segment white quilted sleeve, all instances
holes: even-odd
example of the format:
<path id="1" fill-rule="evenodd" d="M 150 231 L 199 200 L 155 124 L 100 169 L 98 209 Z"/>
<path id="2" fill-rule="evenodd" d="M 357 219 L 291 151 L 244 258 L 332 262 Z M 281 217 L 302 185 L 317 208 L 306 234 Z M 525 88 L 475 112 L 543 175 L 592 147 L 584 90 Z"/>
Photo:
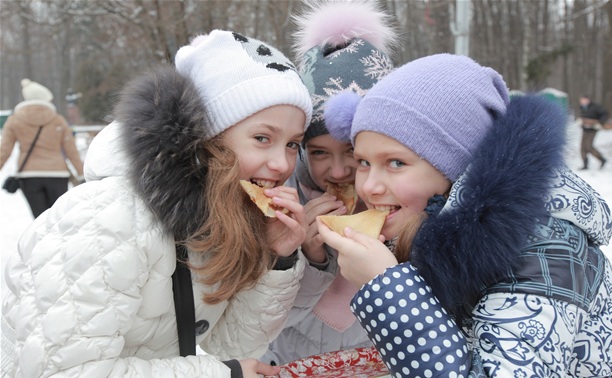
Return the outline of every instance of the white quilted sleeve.
<path id="1" fill-rule="evenodd" d="M 254 288 L 240 292 L 234 298 L 230 300 L 224 313 L 208 336 L 200 345 L 203 350 L 224 359 L 260 358 L 268 350 L 268 344 L 276 338 L 283 328 L 298 291 L 306 262 L 304 255 L 299 251 L 299 257 L 294 266 L 287 270 L 271 270 L 263 276 Z"/>
<path id="2" fill-rule="evenodd" d="M 92 377 L 123 376 L 144 377 L 162 376 L 199 377 L 203 376 L 230 377 L 229 368 L 212 356 L 172 357 L 177 352 L 162 344 L 157 352 L 154 345 L 146 346 L 159 356 L 145 359 L 123 356 L 126 346 L 126 334 L 146 335 L 147 330 L 132 329 L 137 320 L 142 320 L 143 289 L 153 276 L 151 266 L 164 258 L 174 241 L 165 239 L 155 220 L 143 203 L 134 197 L 119 178 L 108 178 L 101 181 L 93 181 L 76 187 L 61 197 L 51 209 L 36 219 L 20 239 L 18 251 L 7 264 L 5 276 L 9 293 L 3 303 L 3 331 L 14 338 L 14 350 L 3 350 L 3 376 L 32 377 Z M 176 323 L 166 322 L 166 329 L 175 332 Z M 148 340 L 131 339 L 131 343 L 146 344 Z"/>

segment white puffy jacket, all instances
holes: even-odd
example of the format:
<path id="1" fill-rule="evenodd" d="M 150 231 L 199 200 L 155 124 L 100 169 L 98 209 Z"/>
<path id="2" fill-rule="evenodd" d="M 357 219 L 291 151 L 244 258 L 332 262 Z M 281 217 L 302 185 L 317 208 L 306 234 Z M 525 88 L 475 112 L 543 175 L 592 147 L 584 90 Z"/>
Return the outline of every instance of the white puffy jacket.
<path id="1" fill-rule="evenodd" d="M 171 278 L 176 260 L 174 239 L 130 186 L 125 176 L 127 159 L 118 142 L 120 125 L 114 122 L 105 128 L 94 140 L 89 150 L 85 166 L 87 182 L 71 190 L 59 199 L 53 207 L 36 219 L 19 240 L 18 252 L 8 260 L 5 276 L 9 292 L 3 303 L 2 316 L 2 376 L 33 377 L 125 377 L 230 377 L 230 370 L 221 360 L 262 357 L 271 340 L 280 332 L 298 289 L 305 259 L 300 252 L 298 262 L 289 270 L 273 270 L 266 273 L 255 287 L 217 305 L 205 305 L 200 298 L 207 288 L 195 282 L 193 287 L 198 335 L 196 340 L 208 354 L 180 358 Z"/>

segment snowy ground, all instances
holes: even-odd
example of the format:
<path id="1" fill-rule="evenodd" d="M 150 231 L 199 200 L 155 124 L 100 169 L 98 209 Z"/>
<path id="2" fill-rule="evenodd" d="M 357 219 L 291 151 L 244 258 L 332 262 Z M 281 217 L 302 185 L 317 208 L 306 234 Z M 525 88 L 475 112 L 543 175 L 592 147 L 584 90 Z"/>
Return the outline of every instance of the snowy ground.
<path id="1" fill-rule="evenodd" d="M 10 194 L 0 189 L 0 260 L 2 269 L 0 272 L 3 297 L 5 292 L 4 275 L 4 266 L 9 256 L 15 252 L 18 240 L 21 234 L 33 220 L 30 210 L 25 199 L 20 191 L 14 194 Z M 604 169 L 593 168 L 587 171 L 576 171 L 582 177 L 602 195 L 612 207 L 612 130 L 605 130 L 598 133 L 595 142 L 596 147 L 610 160 Z M 579 152 L 580 128 L 575 124 L 568 126 L 569 143 L 566 154 L 568 163 L 575 170 L 581 166 Z M 16 170 L 16 150 L 0 172 L 0 182 L 4 182 L 5 177 Z M 82 138 L 77 138 L 78 146 L 83 156 L 86 152 L 86 141 Z M 612 245 L 601 247 L 612 260 Z M 599 167 L 599 161 L 592 161 L 592 166 Z"/>

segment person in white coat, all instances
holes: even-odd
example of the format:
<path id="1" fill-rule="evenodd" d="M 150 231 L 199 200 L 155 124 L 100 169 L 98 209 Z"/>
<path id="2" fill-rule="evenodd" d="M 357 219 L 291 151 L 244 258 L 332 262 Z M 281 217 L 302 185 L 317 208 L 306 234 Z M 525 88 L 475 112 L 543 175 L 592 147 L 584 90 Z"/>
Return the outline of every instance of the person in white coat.
<path id="1" fill-rule="evenodd" d="M 2 375 L 24 377 L 125 377 L 253 377 L 278 374 L 279 369 L 255 360 L 265 353 L 268 343 L 280 332 L 299 287 L 305 263 L 300 248 L 306 233 L 305 214 L 296 190 L 282 185 L 293 172 L 299 146 L 312 113 L 311 97 L 292 64 L 282 53 L 265 43 L 228 31 L 215 30 L 178 50 L 174 66 L 163 65 L 134 80 L 125 89 L 115 111 L 115 120 L 93 140 L 85 162 L 86 182 L 62 196 L 51 209 L 37 218 L 20 239 L 17 253 L 8 261 L 5 275 L 8 289 L 2 308 Z M 241 178 L 263 186 L 278 210 L 273 218 L 266 218 L 240 186 Z M 187 286 L 178 285 L 181 279 L 187 271 Z M 206 353 L 195 354 L 196 342 Z"/>

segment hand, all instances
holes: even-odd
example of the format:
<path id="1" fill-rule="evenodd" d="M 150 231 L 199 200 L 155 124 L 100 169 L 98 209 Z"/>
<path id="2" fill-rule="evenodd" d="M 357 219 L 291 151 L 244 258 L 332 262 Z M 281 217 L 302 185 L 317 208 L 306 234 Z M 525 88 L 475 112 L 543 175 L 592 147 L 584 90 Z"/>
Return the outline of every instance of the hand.
<path id="1" fill-rule="evenodd" d="M 338 251 L 338 264 L 344 277 L 358 287 L 362 286 L 383 272 L 389 267 L 397 265 L 398 261 L 391 251 L 383 244 L 384 237 L 380 235 L 380 240 L 376 239 L 347 227 L 344 231 L 346 238 L 333 231 L 317 218 L 318 231 L 325 243 Z"/>
<path id="2" fill-rule="evenodd" d="M 302 250 L 309 261 L 316 263 L 324 263 L 326 258 L 326 253 L 323 245 L 324 243 L 322 238 L 319 234 L 316 217 L 320 215 L 345 215 L 347 210 L 342 201 L 336 200 L 336 197 L 325 193 L 324 195 L 310 201 L 304 206 L 308 228 L 306 232 L 306 238 L 302 246 Z"/>
<path id="3" fill-rule="evenodd" d="M 255 359 L 247 359 L 241 360 L 239 362 L 241 366 L 243 375 L 244 378 L 258 378 L 262 375 L 267 376 L 277 376 L 280 372 L 280 367 L 276 366 L 271 366 L 259 361 Z"/>
<path id="4" fill-rule="evenodd" d="M 285 208 L 291 212 L 288 216 L 280 211 L 275 211 L 276 218 L 268 218 L 267 229 L 267 238 L 273 250 L 280 256 L 289 256 L 305 241 L 307 225 L 304 208 L 300 203 L 298 194 L 295 188 L 282 186 L 264 190 L 267 197 L 271 197 L 274 205 Z"/>

